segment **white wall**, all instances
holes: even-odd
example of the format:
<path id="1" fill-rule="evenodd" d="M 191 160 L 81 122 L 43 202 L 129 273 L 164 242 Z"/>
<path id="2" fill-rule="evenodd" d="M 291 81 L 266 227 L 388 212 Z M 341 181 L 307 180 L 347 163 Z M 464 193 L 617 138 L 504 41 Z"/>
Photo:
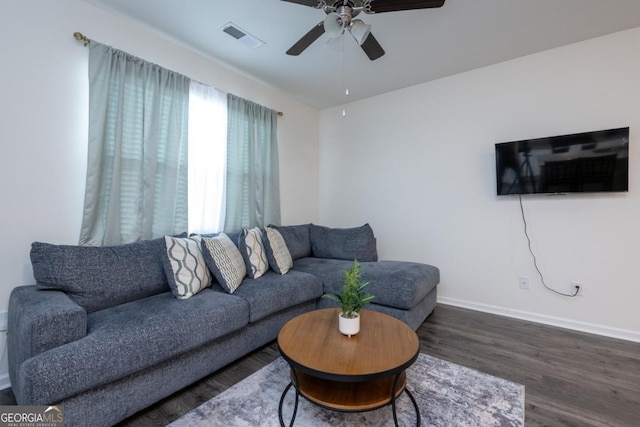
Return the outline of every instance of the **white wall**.
<path id="1" fill-rule="evenodd" d="M 320 222 L 336 226 L 353 226 L 369 221 L 377 234 L 380 258 L 414 260 L 433 264 L 441 268 L 440 301 L 463 306 L 640 341 L 640 287 L 637 280 L 638 244 L 640 233 L 640 115 L 640 29 L 635 29 L 526 57 L 345 105 L 347 118 L 341 117 L 343 107 L 323 110 L 320 121 Z M 626 194 L 524 197 L 524 205 L 534 249 L 548 284 L 567 293 L 572 280 L 583 283 L 584 297 L 564 298 L 543 289 L 528 252 L 517 198 L 495 196 L 494 143 L 609 128 L 630 126 L 630 192 Z M 530 277 L 531 290 L 518 289 L 518 276 Z"/>
<path id="2" fill-rule="evenodd" d="M 0 311 L 7 309 L 10 292 L 15 286 L 34 283 L 29 257 L 30 244 L 35 240 L 63 244 L 78 244 L 83 206 L 87 151 L 87 115 L 88 93 L 87 70 L 88 50 L 71 36 L 77 30 L 87 36 L 224 90 L 286 113 L 279 121 L 282 220 L 285 225 L 318 220 L 318 111 L 294 100 L 282 92 L 249 79 L 179 46 L 140 26 L 112 15 L 79 0 L 24 0 L 0 2 L 0 51 L 2 55 L 0 86 L 0 135 L 1 153 L 0 182 L 3 200 L 0 216 L 0 234 L 4 241 L 0 254 Z M 0 389 L 6 384 L 6 351 L 0 362 Z M 4 348 L 4 333 L 0 345 Z"/>

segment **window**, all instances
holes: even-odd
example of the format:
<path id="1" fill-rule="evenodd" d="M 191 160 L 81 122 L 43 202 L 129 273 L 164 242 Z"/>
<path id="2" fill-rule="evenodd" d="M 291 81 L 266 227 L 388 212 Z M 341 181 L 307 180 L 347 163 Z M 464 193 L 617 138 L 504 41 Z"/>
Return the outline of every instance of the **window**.
<path id="1" fill-rule="evenodd" d="M 226 168 L 227 126 L 227 99 L 226 94 L 212 87 L 199 83 L 191 81 L 189 96 L 188 157 L 188 224 L 189 232 L 196 233 L 207 233 L 221 231 L 224 223 L 224 196 Z"/>
<path id="2" fill-rule="evenodd" d="M 207 233 L 280 223 L 276 112 L 243 99 L 191 80 L 186 77 L 113 48 L 92 41 L 90 45 L 89 66 L 90 85 L 89 146 L 86 192 L 80 243 L 99 246 L 119 244 L 184 232 Z"/>

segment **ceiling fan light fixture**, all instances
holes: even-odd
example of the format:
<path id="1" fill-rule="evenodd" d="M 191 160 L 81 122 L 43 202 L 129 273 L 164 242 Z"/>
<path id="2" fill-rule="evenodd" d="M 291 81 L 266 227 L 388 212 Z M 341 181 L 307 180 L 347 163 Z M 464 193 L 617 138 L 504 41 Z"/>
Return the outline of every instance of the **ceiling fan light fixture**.
<path id="1" fill-rule="evenodd" d="M 360 19 L 353 20 L 349 30 L 354 39 L 358 42 L 359 45 L 362 45 L 370 34 L 371 25 L 366 24 Z"/>
<path id="2" fill-rule="evenodd" d="M 281 0 L 288 2 L 319 9 L 328 15 L 325 19 L 317 24 L 291 47 L 286 53 L 295 56 L 299 55 L 321 36 L 326 32 L 331 38 L 336 38 L 343 34 L 345 29 L 348 29 L 352 36 L 359 44 L 362 50 L 371 61 L 375 60 L 383 56 L 385 52 L 381 45 L 370 31 L 371 27 L 359 20 L 353 19 L 361 13 L 369 14 L 437 8 L 442 7 L 446 0 L 317 0 Z"/>
<path id="3" fill-rule="evenodd" d="M 324 30 L 329 36 L 333 38 L 338 37 L 343 33 L 345 25 L 344 24 L 344 20 L 337 13 L 333 12 L 328 14 L 327 15 L 324 21 Z"/>

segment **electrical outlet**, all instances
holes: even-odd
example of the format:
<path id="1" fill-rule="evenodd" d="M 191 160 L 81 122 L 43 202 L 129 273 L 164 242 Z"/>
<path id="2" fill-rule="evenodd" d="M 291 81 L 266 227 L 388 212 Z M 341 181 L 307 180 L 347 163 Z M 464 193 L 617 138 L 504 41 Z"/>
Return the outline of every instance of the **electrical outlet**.
<path id="1" fill-rule="evenodd" d="M 525 277 L 519 277 L 519 281 L 518 281 L 520 290 L 521 289 L 528 290 L 529 288 L 529 278 Z"/>
<path id="2" fill-rule="evenodd" d="M 581 283 L 577 282 L 573 281 L 575 282 L 571 282 L 570 293 L 570 295 L 574 296 L 583 296 L 583 286 Z"/>

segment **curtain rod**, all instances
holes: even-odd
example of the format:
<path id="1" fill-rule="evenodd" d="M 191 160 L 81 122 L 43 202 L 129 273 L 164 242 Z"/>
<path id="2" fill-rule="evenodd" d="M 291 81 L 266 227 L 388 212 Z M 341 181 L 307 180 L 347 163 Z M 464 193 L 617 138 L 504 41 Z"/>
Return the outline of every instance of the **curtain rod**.
<path id="1" fill-rule="evenodd" d="M 79 32 L 74 32 L 73 35 L 74 38 L 79 41 L 82 41 L 85 47 L 89 45 L 91 41 L 88 37 Z M 281 117 L 284 116 L 284 113 L 278 110 L 277 115 Z"/>

